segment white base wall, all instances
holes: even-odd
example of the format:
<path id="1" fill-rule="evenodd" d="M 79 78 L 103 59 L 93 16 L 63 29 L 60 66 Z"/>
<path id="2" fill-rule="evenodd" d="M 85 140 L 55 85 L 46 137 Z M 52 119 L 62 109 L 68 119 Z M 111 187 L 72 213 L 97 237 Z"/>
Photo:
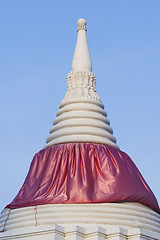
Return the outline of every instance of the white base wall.
<path id="1" fill-rule="evenodd" d="M 122 227 L 108 226 L 104 227 L 93 225 L 94 226 L 64 225 L 65 226 L 58 225 L 55 225 L 51 226 L 37 226 L 33 227 L 14 230 L 10 230 L 2 233 L 0 233 L 0 240 L 13 240 L 17 239 L 22 240 L 107 240 L 147 240 L 145 239 L 152 240 L 160 240 L 160 236 L 159 233 L 155 233 L 151 231 L 144 230 L 136 228 L 129 229 L 121 228 Z"/>
<path id="2" fill-rule="evenodd" d="M 29 207 L 11 210 L 9 209 L 4 209 L 0 218 L 0 240 L 12 240 L 16 239 L 23 240 L 106 240 L 104 239 L 111 240 L 160 240 L 160 214 L 159 214 L 147 207 L 137 203 L 103 203 L 101 204 L 56 204 L 42 205 L 35 207 Z"/>

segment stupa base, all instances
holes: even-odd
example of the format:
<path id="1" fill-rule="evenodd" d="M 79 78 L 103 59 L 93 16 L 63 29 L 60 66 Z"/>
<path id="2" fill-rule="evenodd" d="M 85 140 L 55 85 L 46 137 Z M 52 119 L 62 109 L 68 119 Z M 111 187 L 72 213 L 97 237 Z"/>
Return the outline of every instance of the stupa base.
<path id="1" fill-rule="evenodd" d="M 34 207 L 30 207 L 15 209 L 12 210 L 7 208 L 3 210 L 0 221 L 0 240 L 14 239 L 47 240 L 84 240 L 94 240 L 113 239 L 127 240 L 132 239 L 136 240 L 145 239 L 160 240 L 160 215 L 148 207 L 137 203 L 104 203 L 100 204 L 55 204 L 41 205 Z"/>
<path id="2" fill-rule="evenodd" d="M 160 239 L 160 235 L 157 233 L 138 228 L 132 228 L 128 229 L 120 227 L 114 226 L 109 226 L 85 225 L 80 226 L 78 225 L 67 225 L 68 224 L 61 226 L 62 225 L 44 226 L 36 226 L 32 227 L 13 230 L 8 231 L 0 234 L 0 240 L 5 240 L 9 239 L 16 240 L 14 239 L 25 240 L 85 240 L 106 240 L 104 239 L 111 240 L 142 240 L 147 239 L 154 240 L 158 240 Z"/>

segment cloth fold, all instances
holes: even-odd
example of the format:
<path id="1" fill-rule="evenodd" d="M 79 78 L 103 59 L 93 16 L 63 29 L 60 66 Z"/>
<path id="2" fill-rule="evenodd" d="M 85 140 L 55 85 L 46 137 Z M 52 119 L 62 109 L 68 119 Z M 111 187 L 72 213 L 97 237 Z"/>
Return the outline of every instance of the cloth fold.
<path id="1" fill-rule="evenodd" d="M 147 206 L 160 213 L 160 210 L 156 198 L 131 159 L 125 152 L 107 145 L 90 143 L 67 143 L 65 144 L 53 145 L 38 152 L 33 159 L 27 176 L 19 192 L 13 201 L 8 205 L 6 207 L 11 209 L 48 204 L 55 204 L 62 203 L 66 204 L 77 203 L 96 203 L 131 202 L 137 202 Z"/>

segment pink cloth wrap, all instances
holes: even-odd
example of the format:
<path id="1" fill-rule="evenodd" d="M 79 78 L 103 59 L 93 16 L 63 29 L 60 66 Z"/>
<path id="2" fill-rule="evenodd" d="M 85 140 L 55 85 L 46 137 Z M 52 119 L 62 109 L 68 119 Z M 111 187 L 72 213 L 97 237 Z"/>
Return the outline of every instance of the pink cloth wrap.
<path id="1" fill-rule="evenodd" d="M 66 204 L 77 203 L 102 203 L 125 202 L 138 202 L 147 206 L 160 213 L 160 210 L 156 198 L 133 162 L 127 154 L 116 148 L 106 145 L 90 143 L 67 143 L 65 144 L 53 145 L 38 152 L 34 157 L 27 176 L 24 183 L 15 199 L 6 207 L 13 209 L 24 207 L 48 204 L 58 204 L 62 203 Z"/>

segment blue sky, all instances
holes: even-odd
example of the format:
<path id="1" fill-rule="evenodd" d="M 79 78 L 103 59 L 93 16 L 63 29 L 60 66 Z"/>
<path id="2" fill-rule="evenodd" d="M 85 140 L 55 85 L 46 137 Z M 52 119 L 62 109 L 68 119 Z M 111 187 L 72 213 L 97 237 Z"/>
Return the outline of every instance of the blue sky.
<path id="1" fill-rule="evenodd" d="M 93 72 L 97 78 L 97 91 L 105 107 L 119 147 L 131 157 L 139 169 L 160 203 L 160 182 L 159 178 L 160 164 L 159 138 L 160 128 L 160 33 L 159 29 L 160 17 L 160 0 L 84 0 L 80 1 L 72 0 L 61 0 L 57 1 L 51 0 L 0 0 L 0 7 L 0 135 L 0 211 L 13 200 L 22 185 L 34 154 L 43 148 L 54 118 L 67 89 L 66 78 L 71 66 L 77 35 L 76 29 L 77 19 L 84 17 L 87 21 L 87 36 L 92 60 Z"/>

